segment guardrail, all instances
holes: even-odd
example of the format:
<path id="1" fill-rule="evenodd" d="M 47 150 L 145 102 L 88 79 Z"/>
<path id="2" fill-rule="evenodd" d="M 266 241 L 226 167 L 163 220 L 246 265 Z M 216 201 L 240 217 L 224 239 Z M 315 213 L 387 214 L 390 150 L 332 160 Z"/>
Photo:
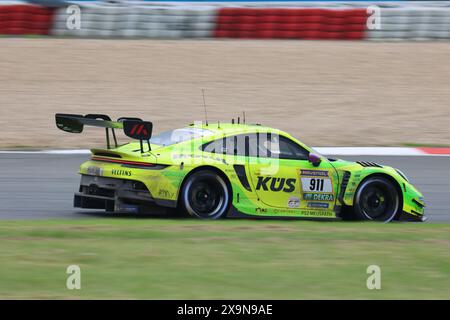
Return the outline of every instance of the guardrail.
<path id="1" fill-rule="evenodd" d="M 379 30 L 368 30 L 367 35 L 367 39 L 372 40 L 419 40 L 442 39 L 450 39 L 450 8 L 416 8 L 381 8 L 380 14 L 381 24 Z"/>
<path id="2" fill-rule="evenodd" d="M 72 27 L 69 22 L 75 19 L 74 12 L 64 7 L 54 8 L 31 4 L 19 4 L 0 5 L 0 35 L 47 35 L 73 37 L 108 38 L 201 38 L 291 39 L 382 40 L 425 40 L 450 39 L 450 4 L 438 6 L 420 6 L 391 3 L 390 7 L 380 7 L 380 29 L 372 29 L 367 26 L 368 14 L 365 7 L 358 5 L 350 6 L 346 3 L 336 7 L 303 7 L 297 3 L 295 7 L 260 7 L 185 5 L 164 5 L 88 3 L 81 5 L 80 24 Z"/>
<path id="3" fill-rule="evenodd" d="M 66 22 L 70 15 L 64 7 L 57 10 L 54 16 L 54 22 L 52 30 L 52 34 L 60 36 L 103 37 L 136 37 L 159 38 L 181 38 L 198 37 L 207 38 L 212 37 L 216 24 L 217 9 L 213 8 L 189 8 L 173 7 L 169 8 L 163 7 L 137 6 L 117 7 L 92 6 L 84 8 L 82 12 L 81 27 L 79 30 L 75 29 L 71 30 L 67 28 Z"/>

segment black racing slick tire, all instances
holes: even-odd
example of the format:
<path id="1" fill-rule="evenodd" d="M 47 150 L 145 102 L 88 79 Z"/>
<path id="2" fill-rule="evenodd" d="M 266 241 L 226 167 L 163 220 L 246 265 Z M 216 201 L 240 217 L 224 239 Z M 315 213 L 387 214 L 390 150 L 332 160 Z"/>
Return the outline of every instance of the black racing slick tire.
<path id="1" fill-rule="evenodd" d="M 378 176 L 370 177 L 361 183 L 356 192 L 354 202 L 354 208 L 355 218 L 358 220 L 364 220 L 385 222 L 389 222 L 397 216 L 401 210 L 401 196 L 397 188 L 389 179 Z"/>
<path id="2" fill-rule="evenodd" d="M 225 179 L 217 173 L 211 170 L 200 170 L 188 176 L 181 190 L 181 197 L 180 199 L 182 208 L 191 216 L 202 219 L 217 219 L 225 217 L 230 207 L 232 194 Z"/>

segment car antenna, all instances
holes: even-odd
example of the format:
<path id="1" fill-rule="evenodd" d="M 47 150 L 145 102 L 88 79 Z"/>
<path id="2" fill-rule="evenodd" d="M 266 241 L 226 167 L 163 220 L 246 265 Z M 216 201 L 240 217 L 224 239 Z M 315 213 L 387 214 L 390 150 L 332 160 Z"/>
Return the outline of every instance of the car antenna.
<path id="1" fill-rule="evenodd" d="M 204 89 L 202 89 L 202 93 L 203 99 L 204 108 L 205 118 L 206 126 L 208 126 L 207 111 L 205 99 Z"/>
<path id="2" fill-rule="evenodd" d="M 240 116 L 238 116 L 237 119 L 237 124 L 240 124 Z"/>
<path id="3" fill-rule="evenodd" d="M 243 124 L 245 124 L 246 123 L 245 112 L 244 110 L 243 112 Z"/>
<path id="4" fill-rule="evenodd" d="M 236 123 L 235 122 L 233 117 L 232 120 L 232 124 Z"/>

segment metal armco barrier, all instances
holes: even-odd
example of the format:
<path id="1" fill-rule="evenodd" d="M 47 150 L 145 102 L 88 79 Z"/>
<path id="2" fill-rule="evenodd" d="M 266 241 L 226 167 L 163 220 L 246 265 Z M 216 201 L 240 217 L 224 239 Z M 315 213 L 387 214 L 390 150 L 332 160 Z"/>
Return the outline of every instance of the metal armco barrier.
<path id="1" fill-rule="evenodd" d="M 381 7 L 379 29 L 368 29 L 367 24 L 368 14 L 362 4 L 333 4 L 333 6 L 313 7 L 311 3 L 304 6 L 300 3 L 287 7 L 266 7 L 262 4 L 251 6 L 190 5 L 177 4 L 165 5 L 89 3 L 81 4 L 80 29 L 71 25 L 73 11 L 68 11 L 66 6 L 55 8 L 22 3 L 0 4 L 0 35 L 48 35 L 70 37 L 109 38 L 160 38 L 164 39 L 185 38 L 233 38 L 250 39 L 361 40 L 376 40 L 380 41 L 397 40 L 429 40 L 450 39 L 450 5 L 431 6 L 400 3 Z"/>
<path id="2" fill-rule="evenodd" d="M 381 25 L 379 30 L 367 30 L 367 38 L 371 40 L 420 40 L 443 39 L 450 39 L 450 8 L 381 8 Z"/>
<path id="3" fill-rule="evenodd" d="M 168 8 L 164 7 L 136 6 L 117 7 L 88 6 L 81 9 L 81 28 L 72 30 L 68 28 L 66 22 L 69 16 L 65 8 L 61 8 L 56 11 L 52 31 L 52 35 L 67 36 L 92 37 L 136 37 L 159 38 L 171 38 L 212 37 L 215 26 L 216 14 L 216 9 L 212 8 Z"/>

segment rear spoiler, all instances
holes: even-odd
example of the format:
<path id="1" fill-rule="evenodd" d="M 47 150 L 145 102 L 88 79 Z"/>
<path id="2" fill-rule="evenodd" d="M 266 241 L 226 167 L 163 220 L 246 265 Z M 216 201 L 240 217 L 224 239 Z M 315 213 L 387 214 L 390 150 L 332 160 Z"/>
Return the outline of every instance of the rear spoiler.
<path id="1" fill-rule="evenodd" d="M 124 117 L 119 118 L 117 121 L 112 121 L 108 115 L 98 114 L 88 114 L 84 116 L 75 114 L 68 114 L 56 113 L 55 118 L 56 124 L 58 128 L 64 131 L 72 133 L 81 133 L 85 125 L 105 128 L 107 147 L 109 149 L 111 148 L 110 137 L 110 130 L 112 135 L 115 147 L 118 146 L 115 129 L 122 129 L 127 136 L 140 141 L 141 151 L 143 153 L 143 141 L 147 141 L 149 152 L 151 149 L 149 140 L 151 139 L 153 125 L 152 122 L 142 120 L 138 118 Z"/>

